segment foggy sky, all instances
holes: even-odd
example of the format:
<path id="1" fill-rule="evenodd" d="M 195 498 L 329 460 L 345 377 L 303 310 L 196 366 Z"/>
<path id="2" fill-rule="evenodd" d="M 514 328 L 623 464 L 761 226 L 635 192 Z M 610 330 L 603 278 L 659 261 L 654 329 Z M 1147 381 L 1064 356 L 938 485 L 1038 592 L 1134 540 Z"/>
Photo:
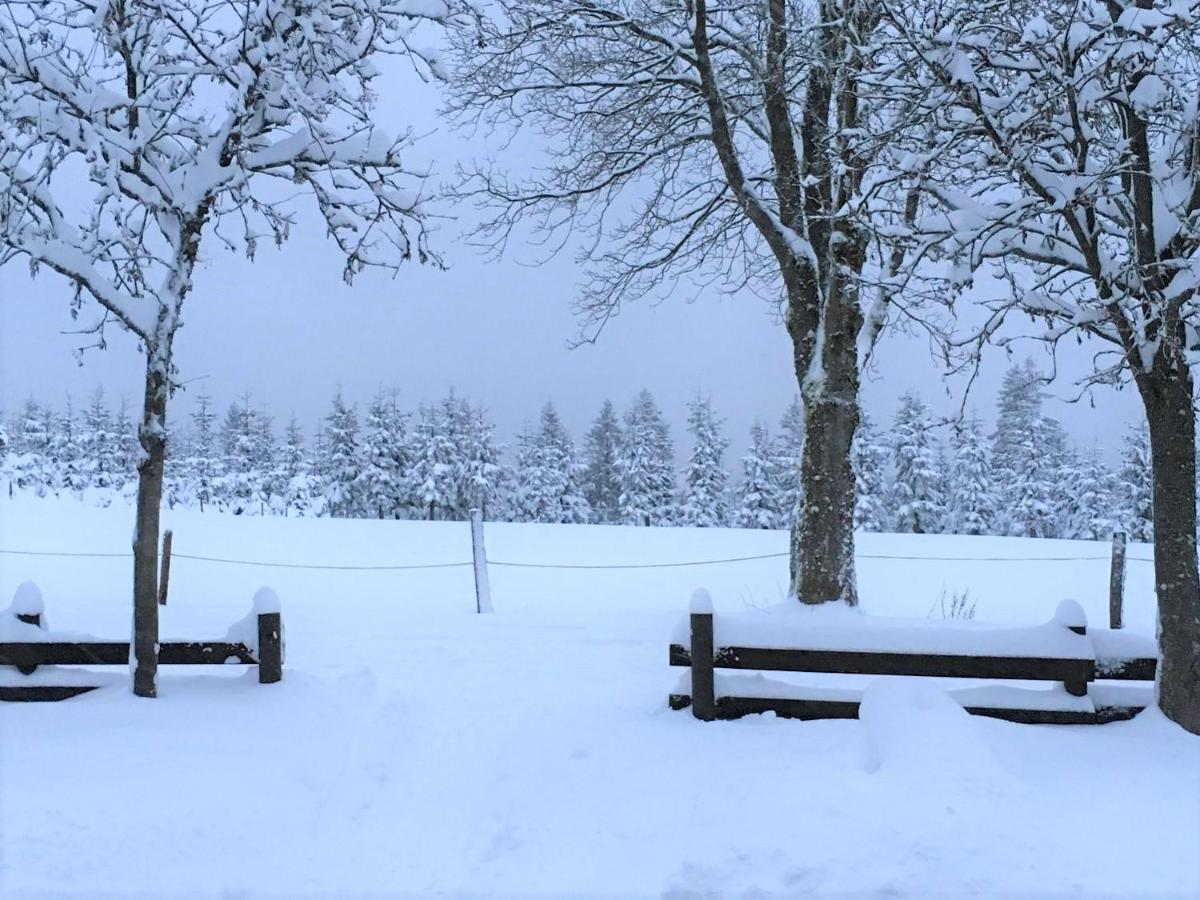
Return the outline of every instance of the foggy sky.
<path id="1" fill-rule="evenodd" d="M 294 412 L 310 438 L 336 387 L 362 405 L 380 388 L 396 388 L 405 408 L 439 398 L 451 387 L 487 407 L 504 443 L 551 398 L 578 440 L 606 397 L 623 410 L 641 387 L 650 388 L 669 419 L 681 457 L 686 450 L 685 405 L 699 392 L 711 395 L 732 442 L 731 458 L 741 454 L 751 422 L 760 417 L 773 427 L 798 389 L 791 368 L 791 345 L 775 311 L 759 297 L 684 292 L 661 303 L 628 304 L 595 344 L 568 349 L 578 330 L 569 307 L 584 274 L 568 250 L 538 267 L 542 249 L 517 245 L 500 261 L 489 261 L 461 237 L 476 213 L 460 206 L 434 239 L 450 269 L 407 264 L 396 276 L 365 272 L 349 287 L 342 280 L 340 258 L 313 216 L 304 217 L 285 248 L 262 247 L 254 263 L 205 244 L 176 344 L 178 374 L 186 389 L 173 399 L 167 418 L 179 422 L 191 409 L 201 384 L 212 394 L 219 409 L 244 392 L 283 422 Z M 72 351 L 90 339 L 68 333 L 71 290 L 51 272 L 32 280 L 20 262 L 0 270 L 0 408 L 8 413 L 29 395 L 60 409 L 68 393 L 81 405 L 98 384 L 111 396 L 140 402 L 143 366 L 132 338 L 112 328 L 107 351 L 88 351 L 79 366 Z M 961 401 L 962 382 L 944 383 L 923 339 L 894 332 L 885 337 L 863 391 L 864 408 L 882 426 L 892 419 L 901 392 L 917 389 L 938 415 L 954 415 Z M 405 123 L 428 135 L 419 146 L 440 178 L 451 177 L 454 161 L 491 152 L 478 137 L 456 133 L 437 121 L 438 89 L 389 72 L 379 122 L 395 131 Z M 1141 418 L 1134 392 L 1096 389 L 1094 404 L 1051 401 L 1045 411 L 1059 418 L 1077 444 L 1102 446 L 1110 460 L 1127 425 Z M 990 423 L 996 388 L 1008 362 L 998 350 L 987 361 L 968 404 Z M 1086 346 L 1060 359 L 1060 371 L 1073 378 L 1085 372 L 1091 350 Z M 1051 391 L 1072 397 L 1077 390 L 1064 379 Z"/>

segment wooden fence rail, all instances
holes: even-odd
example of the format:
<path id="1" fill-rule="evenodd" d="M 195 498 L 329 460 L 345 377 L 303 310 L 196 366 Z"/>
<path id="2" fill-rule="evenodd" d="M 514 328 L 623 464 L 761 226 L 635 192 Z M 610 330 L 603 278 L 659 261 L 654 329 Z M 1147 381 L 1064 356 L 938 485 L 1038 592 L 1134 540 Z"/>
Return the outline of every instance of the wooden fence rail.
<path id="1" fill-rule="evenodd" d="M 1144 707 L 1124 701 L 1112 702 L 1096 697 L 1089 703 L 1089 684 L 1102 680 L 1153 681 L 1157 663 L 1153 657 L 1104 657 L 1099 664 L 1095 651 L 1064 657 L 1010 654 L 984 655 L 852 649 L 788 648 L 723 645 L 718 642 L 711 611 L 690 613 L 690 646 L 672 643 L 669 649 L 669 665 L 691 668 L 690 693 L 671 693 L 668 704 L 674 709 L 692 708 L 694 716 L 702 720 L 733 719 L 752 713 L 771 712 L 788 718 L 857 718 L 858 700 L 847 695 L 855 692 L 819 689 L 804 697 L 805 689 L 779 684 L 780 696 L 761 696 L 762 684 L 753 695 L 737 694 L 737 684 L 725 690 L 714 672 L 719 669 L 862 675 L 881 675 L 1060 682 L 1069 698 L 1060 709 L 1046 705 L 1045 692 L 1012 688 L 1005 696 L 1009 702 L 963 703 L 969 713 L 1027 723 L 1090 724 L 1130 718 Z M 1079 625 L 1061 626 L 1086 637 L 1086 627 Z"/>
<path id="2" fill-rule="evenodd" d="M 218 641 L 180 641 L 159 643 L 158 663 L 162 665 L 257 665 L 259 683 L 275 683 L 281 681 L 284 654 L 281 612 L 267 611 L 256 615 L 257 637 L 256 647 L 242 642 Z M 86 666 L 129 665 L 130 645 L 129 641 L 55 640 L 0 642 L 0 667 L 13 666 L 23 675 L 32 675 L 40 666 L 55 665 Z M 0 684 L 0 701 L 24 702 L 62 700 L 96 689 L 97 685 Z M 38 626 L 41 618 L 18 614 L 18 619 L 26 624 Z"/>

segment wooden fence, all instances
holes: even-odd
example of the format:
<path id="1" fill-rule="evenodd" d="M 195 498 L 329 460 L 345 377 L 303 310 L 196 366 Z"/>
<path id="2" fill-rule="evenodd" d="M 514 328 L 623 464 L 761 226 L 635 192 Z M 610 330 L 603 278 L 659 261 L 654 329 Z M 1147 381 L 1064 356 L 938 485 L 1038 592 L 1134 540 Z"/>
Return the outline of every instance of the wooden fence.
<path id="1" fill-rule="evenodd" d="M 1060 682 L 1067 696 L 1057 703 L 1053 692 L 1014 688 L 996 690 L 962 689 L 959 698 L 969 713 L 1026 723 L 1092 724 L 1131 718 L 1146 705 L 1120 691 L 1089 692 L 1089 686 L 1098 681 L 1153 681 L 1157 660 L 1149 656 L 1123 656 L 1110 650 L 1112 632 L 1103 628 L 1077 644 L 1082 648 L 1075 656 L 1020 655 L 1017 651 L 994 655 L 944 652 L 900 652 L 884 649 L 842 649 L 757 647 L 721 644 L 714 632 L 714 618 L 711 612 L 693 612 L 690 617 L 690 647 L 672 642 L 668 653 L 671 666 L 690 667 L 690 692 L 671 693 L 668 704 L 675 710 L 690 706 L 696 719 L 735 719 L 751 713 L 773 712 L 782 717 L 805 719 L 858 718 L 858 691 L 821 688 L 809 689 L 768 681 L 721 684 L 716 669 L 859 675 L 917 676 L 962 679 L 1009 680 Z M 1060 626 L 1086 638 L 1084 625 Z M 971 702 L 972 692 L 981 702 Z"/>
<path id="2" fill-rule="evenodd" d="M 159 665 L 222 665 L 226 664 L 257 665 L 260 684 L 275 683 L 281 681 L 284 650 L 281 612 L 272 611 L 257 613 L 257 646 L 241 642 L 219 641 L 180 641 L 159 643 Z M 0 666 L 13 666 L 23 675 L 32 675 L 40 666 L 53 665 L 89 666 L 128 665 L 130 657 L 130 643 L 126 641 L 71 640 L 67 641 L 38 640 L 17 642 L 0 642 Z M 76 684 L 0 685 L 0 701 L 30 702 L 63 700 L 95 689 L 99 685 Z M 17 618 L 26 624 L 39 626 L 40 615 L 18 614 Z"/>

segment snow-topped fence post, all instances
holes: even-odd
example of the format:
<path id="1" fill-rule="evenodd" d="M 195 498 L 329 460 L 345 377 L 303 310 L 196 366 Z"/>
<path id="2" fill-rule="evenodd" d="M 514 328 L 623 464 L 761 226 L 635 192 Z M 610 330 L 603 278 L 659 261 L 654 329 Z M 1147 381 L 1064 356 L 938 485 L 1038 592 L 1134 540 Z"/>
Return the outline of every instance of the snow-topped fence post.
<path id="1" fill-rule="evenodd" d="M 690 608 L 690 652 L 692 704 L 694 718 L 710 722 L 716 718 L 714 662 L 714 638 L 713 607 L 711 597 L 705 589 L 697 589 L 692 596 Z"/>
<path id="2" fill-rule="evenodd" d="M 1115 532 L 1112 537 L 1112 544 L 1110 578 L 1109 615 L 1109 629 L 1121 629 L 1123 625 L 1123 606 L 1126 563 L 1126 545 L 1127 537 L 1124 532 Z"/>
<path id="3" fill-rule="evenodd" d="M 490 594 L 490 587 L 484 537 L 482 511 L 474 507 L 470 512 L 470 520 L 475 587 L 477 604 L 477 613 L 488 613 L 493 612 Z"/>
<path id="4" fill-rule="evenodd" d="M 264 587 L 259 589 L 254 598 L 254 609 L 257 619 L 257 656 L 259 672 L 259 683 L 266 684 L 279 682 L 282 678 L 283 650 L 283 638 L 280 601 L 278 596 L 272 589 Z"/>
<path id="5" fill-rule="evenodd" d="M 27 581 L 20 584 L 17 588 L 10 606 L 10 610 L 18 621 L 46 630 L 42 620 L 44 612 L 44 601 L 40 590 L 34 582 Z M 16 667 L 22 675 L 30 675 L 36 670 L 37 665 Z"/>
<path id="6" fill-rule="evenodd" d="M 77 329 L 103 348 L 108 325 L 132 333 L 145 356 L 145 396 L 139 429 L 138 492 L 133 548 L 133 691 L 140 696 L 156 696 L 159 528 L 169 398 L 178 385 L 173 349 L 203 241 L 252 258 L 267 241 L 282 245 L 299 220 L 298 202 L 309 198 L 343 260 L 346 280 L 370 266 L 394 270 L 407 260 L 439 261 L 428 242 L 425 172 L 407 164 L 411 135 L 389 136 L 374 125 L 380 55 L 400 55 L 423 77 L 442 78 L 440 60 L 412 37 L 423 24 L 450 25 L 466 8 L 459 1 L 345 0 L 336 4 L 250 4 L 232 13 L 224 0 L 92 3 L 88 0 L 10 0 L 0 18 L 0 267 L 15 262 L 64 278 L 75 316 L 90 299 L 100 308 Z"/>
<path id="7" fill-rule="evenodd" d="M 1056 609 L 1054 620 L 1057 624 L 1062 625 L 1075 634 L 1086 635 L 1087 629 L 1086 613 L 1080 604 L 1075 600 L 1067 599 L 1060 602 Z M 1082 697 L 1087 695 L 1087 679 L 1072 679 L 1063 681 L 1064 688 L 1069 695 Z"/>

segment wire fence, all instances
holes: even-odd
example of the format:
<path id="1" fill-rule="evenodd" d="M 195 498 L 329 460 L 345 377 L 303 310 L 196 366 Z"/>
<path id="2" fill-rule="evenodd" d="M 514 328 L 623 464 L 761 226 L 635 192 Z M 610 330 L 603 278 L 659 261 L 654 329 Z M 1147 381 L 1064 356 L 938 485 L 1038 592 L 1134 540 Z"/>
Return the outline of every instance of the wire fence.
<path id="1" fill-rule="evenodd" d="M 225 558 L 172 552 L 172 560 L 185 560 L 224 565 L 297 570 L 383 572 L 465 568 L 473 566 L 473 561 L 431 563 L 370 565 L 314 564 Z M 790 553 L 777 553 L 697 560 L 644 563 L 617 563 L 613 564 L 517 562 L 487 558 L 487 565 L 492 567 L 551 570 L 635 570 L 697 567 L 789 558 Z M 1110 555 L 1022 556 L 927 556 L 867 553 L 856 553 L 856 559 L 932 562 L 1032 563 L 1049 562 L 1110 561 Z M 77 552 L 0 549 L 0 555 L 34 557 L 73 558 L 133 559 L 132 553 Z M 1127 555 L 1127 562 L 1153 563 L 1153 559 Z"/>

